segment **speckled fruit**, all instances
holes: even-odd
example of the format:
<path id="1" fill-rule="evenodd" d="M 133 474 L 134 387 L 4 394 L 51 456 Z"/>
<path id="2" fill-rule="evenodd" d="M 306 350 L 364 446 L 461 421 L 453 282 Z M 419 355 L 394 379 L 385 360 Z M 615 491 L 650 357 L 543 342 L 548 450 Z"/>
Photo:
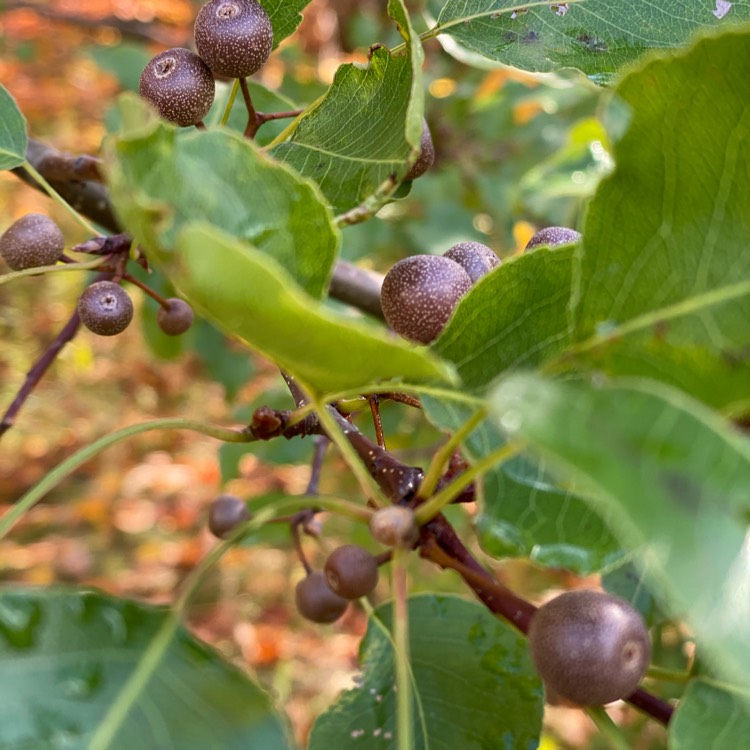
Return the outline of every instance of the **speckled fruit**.
<path id="1" fill-rule="evenodd" d="M 214 78 L 209 68 L 195 53 L 183 48 L 173 48 L 156 55 L 146 66 L 140 77 L 139 94 L 154 107 L 165 120 L 184 127 L 200 123 L 210 109 L 214 100 L 215 90 Z"/>
<path id="2" fill-rule="evenodd" d="M 450 258 L 432 255 L 416 255 L 404 259 L 395 264 L 385 276 L 381 292 L 381 305 L 387 323 L 400 335 L 415 342 L 428 344 L 440 334 L 459 300 L 471 288 L 472 282 L 465 270 Z"/>
<path id="3" fill-rule="evenodd" d="M 404 180 L 409 181 L 413 180 L 421 176 L 431 168 L 435 159 L 435 150 L 430 130 L 426 120 L 423 120 L 423 128 L 420 141 L 420 152 L 416 161 L 411 167 Z"/>
<path id="4" fill-rule="evenodd" d="M 323 572 L 317 571 L 309 574 L 297 584 L 295 591 L 295 603 L 300 614 L 307 619 L 320 624 L 330 623 L 342 616 L 348 605 L 349 601 L 335 593 L 329 586 Z"/>
<path id="5" fill-rule="evenodd" d="M 273 29 L 266 11 L 256 0 L 211 0 L 201 8 L 195 22 L 194 33 L 196 47 L 199 55 L 215 74 L 235 78 L 243 78 L 257 72 L 267 60 L 273 48 Z"/>
<path id="6" fill-rule="evenodd" d="M 92 284 L 83 291 L 78 302 L 78 310 L 82 323 L 90 330 L 98 335 L 110 336 L 118 334 L 125 330 L 133 318 L 134 310 L 132 301 L 128 294 L 118 284 L 108 281 L 100 281 Z"/>
<path id="7" fill-rule="evenodd" d="M 481 243 L 475 242 L 463 242 L 455 245 L 445 252 L 444 256 L 454 261 L 464 268 L 473 284 L 500 264 L 500 260 L 491 248 Z"/>
<path id="8" fill-rule="evenodd" d="M 11 269 L 16 270 L 21 270 L 54 264 L 60 258 L 65 246 L 64 238 L 58 226 L 48 217 L 42 214 L 34 213 L 29 213 L 19 219 L 10 226 L 0 238 L 0 254 Z"/>
<path id="9" fill-rule="evenodd" d="M 218 496 L 210 505 L 208 515 L 208 528 L 214 536 L 223 539 L 230 535 L 238 526 L 250 520 L 251 514 L 245 502 L 239 497 L 228 494 Z"/>
<path id="10" fill-rule="evenodd" d="M 378 510 L 370 517 L 369 527 L 373 538 L 380 543 L 390 547 L 410 547 L 416 542 L 419 532 L 412 509 L 402 506 L 394 506 L 385 507 Z"/>
<path id="11" fill-rule="evenodd" d="M 186 302 L 178 298 L 170 298 L 167 300 L 169 307 L 167 308 L 160 306 L 157 313 L 157 323 L 161 330 L 168 335 L 179 335 L 187 331 L 191 326 L 194 319 L 194 315 L 192 307 Z"/>
<path id="12" fill-rule="evenodd" d="M 348 600 L 359 598 L 368 594 L 376 587 L 378 580 L 378 566 L 377 561 L 373 555 L 363 547 L 353 544 L 348 544 L 337 548 L 329 555 L 324 567 L 324 573 L 331 590 Z"/>
<path id="13" fill-rule="evenodd" d="M 527 244 L 524 250 L 527 251 L 541 245 L 546 245 L 551 247 L 578 242 L 581 238 L 581 234 L 575 230 L 569 228 L 553 226 L 544 228 L 535 233 Z"/>
<path id="14" fill-rule="evenodd" d="M 565 593 L 540 607 L 532 618 L 528 634 L 532 659 L 550 694 L 556 699 L 563 699 L 578 705 L 600 705 L 628 697 L 635 691 L 646 672 L 650 660 L 651 648 L 647 629 L 639 612 L 623 599 L 598 591 L 580 590 Z"/>

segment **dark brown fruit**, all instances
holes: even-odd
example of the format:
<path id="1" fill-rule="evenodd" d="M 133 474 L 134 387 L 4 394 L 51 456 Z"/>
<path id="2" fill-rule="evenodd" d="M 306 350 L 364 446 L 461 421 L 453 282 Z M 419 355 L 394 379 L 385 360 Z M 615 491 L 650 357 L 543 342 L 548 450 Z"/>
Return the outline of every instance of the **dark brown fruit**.
<path id="1" fill-rule="evenodd" d="M 133 318 L 134 310 L 132 301 L 128 294 L 118 284 L 108 281 L 101 281 L 91 284 L 81 295 L 78 302 L 78 310 L 82 323 L 90 330 L 98 335 L 109 336 L 119 334 L 127 328 Z"/>
<path id="2" fill-rule="evenodd" d="M 297 608 L 300 614 L 307 619 L 317 623 L 330 623 L 342 616 L 347 607 L 349 602 L 334 592 L 329 586 L 323 573 L 317 570 L 309 574 L 297 584 L 295 591 L 295 600 Z"/>
<path id="3" fill-rule="evenodd" d="M 552 226 L 544 228 L 538 231 L 528 242 L 524 250 L 527 251 L 541 245 L 547 245 L 553 247 L 577 242 L 581 239 L 581 234 L 575 230 L 569 228 Z"/>
<path id="4" fill-rule="evenodd" d="M 195 22 L 194 33 L 198 54 L 215 74 L 235 78 L 243 78 L 257 72 L 268 59 L 273 47 L 273 29 L 267 13 L 256 0 L 211 0 L 201 8 Z"/>
<path id="5" fill-rule="evenodd" d="M 427 344 L 437 338 L 445 326 L 459 300 L 471 287 L 471 280 L 464 269 L 449 258 L 432 255 L 416 255 L 404 259 L 395 264 L 385 276 L 381 292 L 381 305 L 387 323 L 400 335 L 415 342 Z"/>
<path id="6" fill-rule="evenodd" d="M 651 648 L 647 629 L 639 612 L 623 599 L 599 591 L 581 590 L 565 593 L 538 608 L 531 621 L 528 636 L 533 661 L 549 693 L 557 699 L 563 699 L 578 705 L 600 705 L 628 697 L 636 690 L 647 669 L 650 660 Z"/>
<path id="7" fill-rule="evenodd" d="M 179 335 L 187 331 L 193 323 L 194 315 L 192 307 L 186 302 L 178 298 L 170 298 L 166 301 L 169 303 L 169 308 L 160 306 L 157 313 L 157 323 L 161 330 L 168 335 Z"/>
<path id="8" fill-rule="evenodd" d="M 154 107 L 165 120 L 184 127 L 194 125 L 201 122 L 212 106 L 215 94 L 215 83 L 211 71 L 201 58 L 189 50 L 181 48 L 173 48 L 158 54 L 147 64 L 140 77 L 139 94 Z"/>
<path id="9" fill-rule="evenodd" d="M 19 219 L 10 226 L 0 238 L 0 254 L 11 269 L 16 270 L 21 270 L 55 264 L 61 256 L 65 245 L 63 235 L 56 223 L 43 214 L 29 213 Z"/>
<path id="10" fill-rule="evenodd" d="M 444 256 L 454 261 L 464 268 L 472 283 L 476 283 L 479 279 L 500 264 L 500 260 L 491 248 L 481 243 L 475 242 L 463 242 L 455 245 L 445 252 Z"/>
<path id="11" fill-rule="evenodd" d="M 409 181 L 413 180 L 421 176 L 431 168 L 435 159 L 435 152 L 433 140 L 426 119 L 423 122 L 423 128 L 420 141 L 420 152 L 416 161 L 411 167 L 404 180 Z"/>
<path id="12" fill-rule="evenodd" d="M 419 532 L 412 509 L 398 505 L 384 507 L 378 510 L 370 517 L 369 526 L 373 538 L 382 544 L 391 547 L 410 547 L 416 542 Z"/>
<path id="13" fill-rule="evenodd" d="M 208 527 L 212 534 L 221 539 L 228 537 L 239 526 L 250 520 L 252 516 L 245 502 L 234 495 L 225 494 L 219 496 L 212 502 L 208 514 Z"/>
<path id="14" fill-rule="evenodd" d="M 360 545 L 349 544 L 337 548 L 329 556 L 324 567 L 324 573 L 331 589 L 345 599 L 357 599 L 370 593 L 378 583 L 378 565 L 374 556 Z"/>

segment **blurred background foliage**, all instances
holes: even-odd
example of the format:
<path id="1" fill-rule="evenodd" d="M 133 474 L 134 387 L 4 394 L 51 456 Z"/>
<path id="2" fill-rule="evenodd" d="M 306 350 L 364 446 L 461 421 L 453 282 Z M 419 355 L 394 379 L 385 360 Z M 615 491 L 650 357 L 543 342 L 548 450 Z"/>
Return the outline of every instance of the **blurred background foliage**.
<path id="1" fill-rule="evenodd" d="M 553 224 L 575 227 L 599 179 L 610 168 L 606 137 L 597 116 L 602 91 L 574 71 L 553 75 L 532 75 L 500 66 L 469 68 L 443 53 L 434 39 L 426 47 L 426 112 L 438 155 L 432 171 L 414 183 L 409 197 L 389 204 L 375 219 L 344 231 L 343 257 L 383 273 L 396 260 L 415 253 L 441 253 L 457 241 L 476 240 L 490 245 L 502 258 L 520 252 L 536 229 Z M 211 440 L 184 433 L 151 433 L 110 449 L 84 467 L 40 504 L 0 547 L 0 577 L 3 581 L 42 584 L 63 581 L 97 585 L 110 592 L 161 602 L 170 601 L 177 583 L 213 543 L 205 528 L 205 507 L 220 490 L 249 497 L 305 491 L 312 448 L 310 440 L 218 449 Z M 290 403 L 277 372 L 202 322 L 178 340 L 165 337 L 155 325 L 156 306 L 134 290 L 141 322 L 113 340 L 82 333 L 64 349 L 4 440 L 0 460 L 0 506 L 6 507 L 64 457 L 86 443 L 121 426 L 157 416 L 189 416 L 216 422 L 244 421 L 260 403 L 287 409 Z M 184 0 L 113 0 L 29 2 L 0 1 L 0 77 L 28 119 L 30 135 L 71 153 L 98 153 L 114 98 L 120 90 L 136 90 L 141 70 L 151 55 L 169 46 L 190 46 L 193 20 L 201 3 Z M 356 608 L 332 627 L 318 628 L 302 621 L 291 606 L 291 586 L 302 574 L 285 530 L 275 527 L 259 546 L 236 549 L 224 559 L 191 611 L 191 627 L 228 656 L 256 672 L 290 714 L 299 739 L 304 739 L 314 718 L 351 679 L 366 618 Z M 366 60 L 369 46 L 376 42 L 393 45 L 399 41 L 382 1 L 312 0 L 299 31 L 284 43 L 254 80 L 254 96 L 261 111 L 308 105 L 324 92 L 340 63 Z M 0 285 L 0 403 L 5 409 L 23 381 L 23 375 L 70 315 L 83 280 L 71 273 Z M 385 404 L 382 415 L 389 444 L 405 461 L 424 463 L 441 437 L 416 412 L 398 404 Z M 60 223 L 70 244 L 86 239 L 67 214 L 5 172 L 0 175 L 0 224 L 3 228 L 28 211 L 47 213 Z M 543 747 L 600 747 L 592 726 L 580 712 L 552 708 Z M 547 589 L 580 584 L 564 571 L 542 571 L 522 562 L 510 562 L 497 575 L 533 598 Z M 663 747 L 663 732 L 619 705 L 617 720 L 630 726 L 639 748 Z M 336 456 L 327 456 L 321 490 L 355 497 L 358 490 Z M 415 566 L 415 589 L 462 590 L 451 575 Z M 682 660 L 683 634 L 667 627 L 661 640 L 665 663 Z M 367 543 L 343 523 L 327 521 L 324 548 L 341 538 Z M 472 508 L 457 508 L 450 513 L 460 529 L 469 531 Z M 267 144 L 284 126 L 273 122 L 262 129 L 258 140 Z M 165 282 L 151 275 L 148 284 L 167 293 Z M 388 586 L 381 581 L 379 601 L 388 596 Z M 244 127 L 240 111 L 229 123 Z M 218 101 L 228 94 L 228 86 L 219 86 Z"/>

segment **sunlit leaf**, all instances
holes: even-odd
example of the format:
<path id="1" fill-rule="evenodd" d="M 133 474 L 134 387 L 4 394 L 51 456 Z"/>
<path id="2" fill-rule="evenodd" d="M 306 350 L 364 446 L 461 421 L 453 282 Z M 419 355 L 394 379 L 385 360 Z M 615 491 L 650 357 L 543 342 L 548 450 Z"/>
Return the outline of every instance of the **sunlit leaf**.
<path id="1" fill-rule="evenodd" d="M 26 159 L 25 155 L 27 143 L 27 134 L 26 121 L 13 98 L 5 87 L 0 84 L 0 170 L 8 170 L 22 165 Z"/>

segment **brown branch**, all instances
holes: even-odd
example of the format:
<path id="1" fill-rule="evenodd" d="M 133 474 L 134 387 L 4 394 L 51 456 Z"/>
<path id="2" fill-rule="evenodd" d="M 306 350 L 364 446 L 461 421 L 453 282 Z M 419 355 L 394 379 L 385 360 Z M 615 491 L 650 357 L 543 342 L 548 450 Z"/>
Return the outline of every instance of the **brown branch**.
<path id="1" fill-rule="evenodd" d="M 4 12 L 19 10 L 27 10 L 51 21 L 65 23 L 83 28 L 98 29 L 104 27 L 116 29 L 125 38 L 152 43 L 157 43 L 169 47 L 182 46 L 187 42 L 188 38 L 185 32 L 179 28 L 169 29 L 156 28 L 153 23 L 122 19 L 112 15 L 97 17 L 87 16 L 64 12 L 49 7 L 44 3 L 38 3 L 27 0 L 6 0 L 2 7 Z"/>

